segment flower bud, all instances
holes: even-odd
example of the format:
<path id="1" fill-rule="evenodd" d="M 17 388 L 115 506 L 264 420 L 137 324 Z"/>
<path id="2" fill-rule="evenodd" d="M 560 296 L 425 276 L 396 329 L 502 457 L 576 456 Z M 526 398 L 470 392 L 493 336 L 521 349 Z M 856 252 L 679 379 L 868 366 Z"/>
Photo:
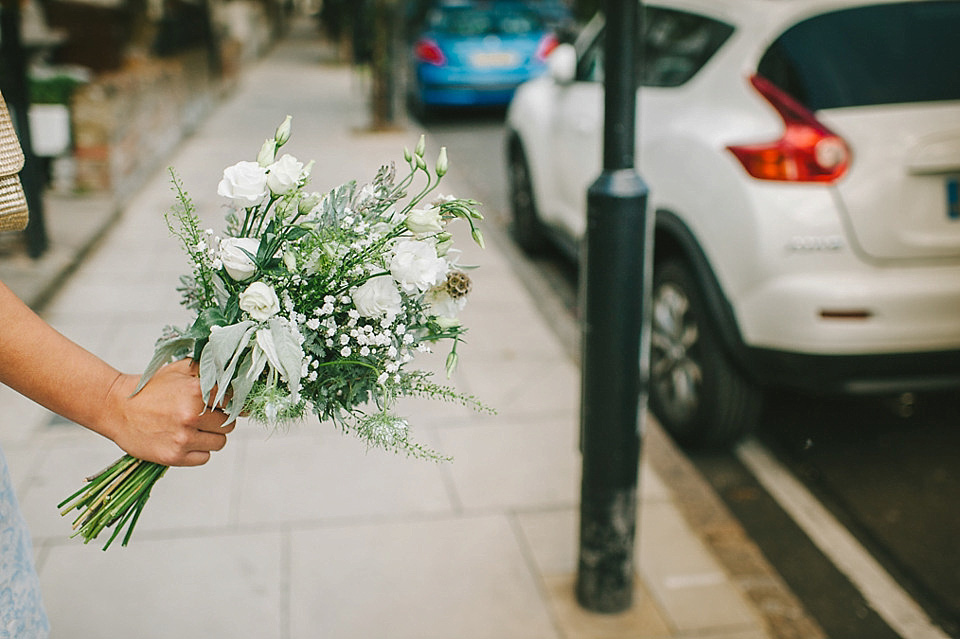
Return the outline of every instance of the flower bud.
<path id="1" fill-rule="evenodd" d="M 446 374 L 448 378 L 452 377 L 457 367 L 458 363 L 458 355 L 455 351 L 451 351 L 448 355 L 446 359 L 445 366 Z"/>
<path id="2" fill-rule="evenodd" d="M 306 196 L 301 199 L 298 204 L 298 212 L 303 215 L 309 215 L 318 205 L 322 199 L 322 195 L 318 193 L 313 193 Z"/>
<path id="3" fill-rule="evenodd" d="M 267 139 L 263 144 L 258 154 L 257 159 L 258 164 L 263 167 L 267 167 L 275 161 L 276 141 L 273 139 Z"/>
<path id="4" fill-rule="evenodd" d="M 436 233 L 443 230 L 443 221 L 440 209 L 436 207 L 432 207 L 424 209 L 415 209 L 411 210 L 406 219 L 405 224 L 409 230 L 417 234 Z"/>
<path id="5" fill-rule="evenodd" d="M 291 124 L 292 116 L 287 115 L 285 119 L 278 127 L 275 134 L 276 146 L 278 148 L 284 145 L 289 140 L 291 132 Z"/>
<path id="6" fill-rule="evenodd" d="M 473 229 L 471 233 L 474 240 L 480 248 L 485 248 L 485 246 L 482 234 L 479 229 Z"/>
<path id="7" fill-rule="evenodd" d="M 425 148 L 425 135 L 421 135 L 417 144 L 414 152 L 415 156 L 420 157 L 424 156 Z"/>
<path id="8" fill-rule="evenodd" d="M 438 177 L 442 177 L 446 174 L 448 167 L 448 163 L 446 147 L 441 147 L 441 148 L 435 169 Z"/>
<path id="9" fill-rule="evenodd" d="M 436 243 L 436 249 L 438 256 L 445 257 L 453 245 L 453 235 L 448 232 L 437 233 L 435 237 Z"/>
<path id="10" fill-rule="evenodd" d="M 404 147 L 403 151 L 403 155 L 404 159 L 407 163 L 411 162 L 413 157 L 411 153 L 407 147 Z"/>
<path id="11" fill-rule="evenodd" d="M 289 272 L 294 273 L 297 271 L 297 258 L 296 254 L 292 251 L 285 251 L 282 258 L 284 264 L 286 268 Z"/>

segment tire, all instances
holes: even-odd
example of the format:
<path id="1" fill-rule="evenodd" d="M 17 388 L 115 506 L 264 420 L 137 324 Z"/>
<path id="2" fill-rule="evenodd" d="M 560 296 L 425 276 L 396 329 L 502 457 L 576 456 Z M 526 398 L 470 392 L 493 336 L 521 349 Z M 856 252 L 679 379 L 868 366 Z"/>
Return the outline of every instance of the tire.
<path id="1" fill-rule="evenodd" d="M 410 89 L 407 94 L 407 109 L 411 116 L 422 124 L 429 124 L 435 117 L 435 109 L 423 102 L 420 88 L 417 86 Z"/>
<path id="2" fill-rule="evenodd" d="M 528 164 L 520 144 L 516 143 L 510 146 L 508 161 L 508 179 L 510 200 L 513 218 L 512 233 L 515 241 L 527 254 L 534 255 L 542 252 L 547 247 L 547 237 L 538 213 Z"/>
<path id="3" fill-rule="evenodd" d="M 730 361 L 717 337 L 716 329 L 711 324 L 703 296 L 687 265 L 680 260 L 670 259 L 655 266 L 653 288 L 649 399 L 651 410 L 664 428 L 680 446 L 706 448 L 730 445 L 755 429 L 759 421 L 762 405 L 762 394 L 759 388 L 745 378 Z"/>

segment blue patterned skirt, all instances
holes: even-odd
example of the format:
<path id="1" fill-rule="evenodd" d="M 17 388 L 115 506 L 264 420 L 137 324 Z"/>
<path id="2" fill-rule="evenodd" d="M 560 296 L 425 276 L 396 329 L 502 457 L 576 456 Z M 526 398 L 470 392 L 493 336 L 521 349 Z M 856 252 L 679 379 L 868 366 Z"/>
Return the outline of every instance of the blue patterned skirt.
<path id="1" fill-rule="evenodd" d="M 34 565 L 32 547 L 28 530 L 20 512 L 4 455 L 0 449 L 0 639 L 44 639 L 49 636 L 49 624 L 43 608 L 38 578 Z"/>

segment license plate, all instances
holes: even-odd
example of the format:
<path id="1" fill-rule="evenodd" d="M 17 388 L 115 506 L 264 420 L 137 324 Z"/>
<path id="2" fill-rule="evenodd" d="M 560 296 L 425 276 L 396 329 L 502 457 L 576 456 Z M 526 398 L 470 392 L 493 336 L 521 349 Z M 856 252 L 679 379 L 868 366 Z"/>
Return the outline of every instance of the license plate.
<path id="1" fill-rule="evenodd" d="M 960 178 L 952 178 L 947 181 L 946 189 L 947 191 L 947 214 L 949 219 L 954 220 L 960 220 Z"/>
<path id="2" fill-rule="evenodd" d="M 517 60 L 517 55 L 507 52 L 483 52 L 471 55 L 470 59 L 472 66 L 480 68 L 500 68 L 514 66 Z"/>

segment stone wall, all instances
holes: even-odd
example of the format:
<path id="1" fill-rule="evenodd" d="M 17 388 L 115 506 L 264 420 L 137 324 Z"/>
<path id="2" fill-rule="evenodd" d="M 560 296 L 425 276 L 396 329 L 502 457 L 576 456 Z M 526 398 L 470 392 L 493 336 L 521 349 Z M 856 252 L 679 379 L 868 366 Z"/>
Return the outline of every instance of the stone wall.
<path id="1" fill-rule="evenodd" d="M 110 191 L 121 198 L 129 194 L 170 154 L 181 139 L 192 131 L 214 104 L 221 86 L 219 79 L 211 77 L 205 51 L 195 51 L 173 58 L 136 60 L 128 62 L 123 69 L 101 74 L 74 93 L 71 105 L 71 124 L 73 131 L 73 184 L 76 191 Z"/>

